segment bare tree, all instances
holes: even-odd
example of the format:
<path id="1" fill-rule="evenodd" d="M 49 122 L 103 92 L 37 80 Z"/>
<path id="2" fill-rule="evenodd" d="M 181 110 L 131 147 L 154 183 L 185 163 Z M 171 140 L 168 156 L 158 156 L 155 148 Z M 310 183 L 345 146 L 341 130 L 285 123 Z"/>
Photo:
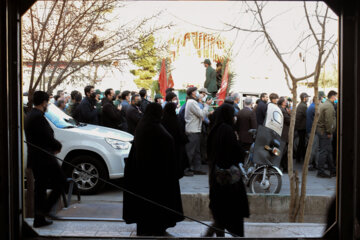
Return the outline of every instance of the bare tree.
<path id="1" fill-rule="evenodd" d="M 307 178 L 308 170 L 308 166 L 310 158 L 317 124 L 319 116 L 319 109 L 318 93 L 319 79 L 321 71 L 329 57 L 337 46 L 339 40 L 335 39 L 333 41 L 334 36 L 326 37 L 327 24 L 329 20 L 335 20 L 329 14 L 329 9 L 326 5 L 325 9 L 321 10 L 317 2 L 313 15 L 309 15 L 308 8 L 305 1 L 303 4 L 304 13 L 308 28 L 308 30 L 302 34 L 303 37 L 292 51 L 288 52 L 282 52 L 271 36 L 268 26 L 276 16 L 266 21 L 263 13 L 267 3 L 255 1 L 253 5 L 246 3 L 249 12 L 251 12 L 258 27 L 254 29 L 250 29 L 229 24 L 227 25 L 237 30 L 260 34 L 267 43 L 269 47 L 283 67 L 286 83 L 292 94 L 293 100 L 293 109 L 291 115 L 291 119 L 289 133 L 288 156 L 288 171 L 290 183 L 290 194 L 289 221 L 292 222 L 298 221 L 303 223 L 304 217 Z M 315 110 L 315 115 L 305 157 L 302 173 L 301 190 L 299 187 L 299 178 L 297 170 L 294 173 L 293 162 L 294 130 L 296 117 L 297 97 L 298 83 L 309 79 L 313 78 L 314 95 L 316 99 Z M 291 55 L 300 50 L 299 56 L 301 61 L 305 62 L 306 60 L 302 53 L 304 42 L 311 39 L 316 43 L 314 45 L 317 49 L 314 54 L 316 59 L 315 64 L 312 68 L 311 72 L 302 76 L 296 76 L 288 62 L 287 55 Z M 310 49 L 305 49 L 306 53 Z M 318 26 L 315 28 L 315 23 Z"/>
<path id="2" fill-rule="evenodd" d="M 139 20 L 116 24 L 108 24 L 117 20 L 118 16 L 114 16 L 114 10 L 126 6 L 118 0 L 94 1 L 77 1 L 55 0 L 53 1 L 44 1 L 36 3 L 27 13 L 23 18 L 23 49 L 24 61 L 31 63 L 31 72 L 29 82 L 28 96 L 29 100 L 28 106 L 32 106 L 32 97 L 35 90 L 39 88 L 41 83 L 46 86 L 46 92 L 51 93 L 59 84 L 80 78 L 70 78 L 75 74 L 86 67 L 93 66 L 96 68 L 100 65 L 104 67 L 111 66 L 111 63 L 116 62 L 118 67 L 126 63 L 129 59 L 129 53 L 135 50 L 141 43 L 139 36 L 148 36 L 159 30 L 170 27 L 172 25 L 164 25 L 150 26 L 152 19 L 157 18 L 161 13 Z"/>

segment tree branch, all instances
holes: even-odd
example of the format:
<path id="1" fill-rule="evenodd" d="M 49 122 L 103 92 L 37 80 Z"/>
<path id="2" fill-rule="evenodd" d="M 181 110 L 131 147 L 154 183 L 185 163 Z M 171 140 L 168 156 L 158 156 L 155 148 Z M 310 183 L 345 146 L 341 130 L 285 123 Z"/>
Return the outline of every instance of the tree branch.
<path id="1" fill-rule="evenodd" d="M 306 19 L 308 24 L 309 28 L 310 29 L 317 44 L 320 49 L 320 45 L 319 40 L 317 37 L 312 25 L 310 21 L 309 16 L 306 5 L 306 3 L 304 0 L 304 7 Z"/>

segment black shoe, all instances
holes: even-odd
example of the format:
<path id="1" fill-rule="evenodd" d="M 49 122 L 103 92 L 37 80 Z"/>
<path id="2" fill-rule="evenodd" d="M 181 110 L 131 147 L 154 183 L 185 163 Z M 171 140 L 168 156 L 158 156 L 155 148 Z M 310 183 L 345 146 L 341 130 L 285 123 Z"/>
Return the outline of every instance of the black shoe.
<path id="1" fill-rule="evenodd" d="M 189 170 L 185 171 L 184 172 L 184 176 L 190 177 L 194 176 L 194 172 Z"/>
<path id="2" fill-rule="evenodd" d="M 316 168 L 313 166 L 309 166 L 308 171 L 316 171 Z"/>
<path id="3" fill-rule="evenodd" d="M 177 237 L 176 236 L 172 234 L 168 233 L 170 232 L 165 231 L 162 235 L 158 235 L 161 236 L 173 238 Z"/>
<path id="4" fill-rule="evenodd" d="M 45 219 L 43 219 L 39 220 L 35 219 L 33 225 L 34 228 L 37 228 L 47 226 L 53 224 L 53 221 Z"/>
<path id="5" fill-rule="evenodd" d="M 317 177 L 322 178 L 331 178 L 331 176 L 323 172 L 318 172 L 317 175 Z"/>
<path id="6" fill-rule="evenodd" d="M 207 173 L 202 171 L 198 171 L 196 169 L 193 173 L 196 175 L 207 175 Z"/>
<path id="7" fill-rule="evenodd" d="M 208 228 L 205 234 L 203 234 L 199 237 L 203 238 L 208 237 L 213 237 L 213 236 L 215 232 L 216 231 L 212 228 Z"/>

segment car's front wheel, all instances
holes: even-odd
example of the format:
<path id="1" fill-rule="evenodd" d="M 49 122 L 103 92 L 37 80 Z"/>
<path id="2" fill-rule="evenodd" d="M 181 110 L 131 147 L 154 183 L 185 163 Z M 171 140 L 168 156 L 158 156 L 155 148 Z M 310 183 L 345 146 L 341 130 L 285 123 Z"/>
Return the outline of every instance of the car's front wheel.
<path id="1" fill-rule="evenodd" d="M 106 168 L 103 163 L 96 158 L 92 156 L 88 155 L 80 155 L 71 160 L 71 162 L 75 167 L 71 166 L 66 169 L 66 175 L 72 178 L 76 183 L 79 190 L 82 194 L 93 194 L 97 192 L 103 188 L 104 184 L 105 183 L 98 178 L 107 179 L 107 173 Z"/>

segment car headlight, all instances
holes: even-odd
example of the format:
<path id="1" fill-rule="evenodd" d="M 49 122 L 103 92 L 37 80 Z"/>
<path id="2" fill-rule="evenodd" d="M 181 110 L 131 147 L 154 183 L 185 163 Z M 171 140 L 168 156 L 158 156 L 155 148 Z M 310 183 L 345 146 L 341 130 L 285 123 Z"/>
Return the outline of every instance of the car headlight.
<path id="1" fill-rule="evenodd" d="M 129 149 L 130 145 L 130 143 L 128 142 L 126 142 L 114 139 L 109 138 L 105 138 L 105 141 L 115 149 L 125 150 Z"/>

